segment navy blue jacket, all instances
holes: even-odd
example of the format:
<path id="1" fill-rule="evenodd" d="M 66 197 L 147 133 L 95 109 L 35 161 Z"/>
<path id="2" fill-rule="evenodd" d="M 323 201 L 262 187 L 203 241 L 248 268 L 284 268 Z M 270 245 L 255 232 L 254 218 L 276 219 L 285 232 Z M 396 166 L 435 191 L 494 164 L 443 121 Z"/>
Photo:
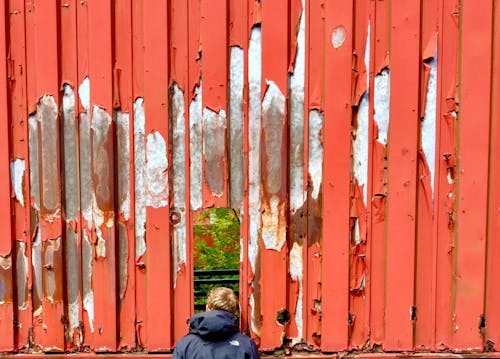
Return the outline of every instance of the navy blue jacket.
<path id="1" fill-rule="evenodd" d="M 237 320 L 230 312 L 215 310 L 197 314 L 192 317 L 189 321 L 189 333 L 178 342 L 174 351 L 172 359 L 258 359 L 259 355 L 255 344 L 252 339 L 238 332 Z"/>

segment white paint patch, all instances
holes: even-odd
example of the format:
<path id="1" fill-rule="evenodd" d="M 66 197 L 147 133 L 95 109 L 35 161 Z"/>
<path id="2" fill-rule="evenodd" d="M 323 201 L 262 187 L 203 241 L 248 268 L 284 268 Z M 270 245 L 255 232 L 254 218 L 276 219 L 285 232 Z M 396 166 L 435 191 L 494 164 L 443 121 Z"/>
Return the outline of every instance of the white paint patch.
<path id="1" fill-rule="evenodd" d="M 262 65 L 262 58 L 261 29 L 258 27 L 254 27 L 251 33 L 248 54 L 248 72 L 249 94 L 249 132 L 248 136 L 249 148 L 249 244 L 248 253 L 250 265 L 254 274 L 256 270 L 256 260 L 258 252 L 258 240 L 261 226 L 260 205 L 261 184 L 260 161 L 261 118 L 261 87 Z M 255 333 L 257 329 L 253 317 L 252 324 L 252 328 Z"/>
<path id="2" fill-rule="evenodd" d="M 168 177 L 167 172 L 168 168 L 167 151 L 166 143 L 162 135 L 157 130 L 147 135 L 146 148 L 146 188 L 147 200 L 146 204 L 155 208 L 166 207 L 168 204 Z"/>
<path id="3" fill-rule="evenodd" d="M 353 142 L 353 168 L 354 176 L 357 180 L 360 187 L 362 186 L 364 204 L 367 204 L 367 190 L 368 164 L 368 147 L 369 137 L 368 133 L 369 127 L 369 87 L 368 87 L 361 99 L 357 115 L 357 128 L 355 134 L 355 138 Z M 364 62 L 366 69 L 366 75 L 367 87 L 369 84 L 370 52 L 370 23 L 368 23 L 367 36 L 365 46 L 365 51 Z"/>
<path id="4" fill-rule="evenodd" d="M 384 68 L 374 79 L 374 120 L 376 121 L 378 129 L 378 141 L 386 146 L 387 142 L 390 116 L 389 118 L 390 98 L 390 73 L 388 68 Z"/>
<path id="5" fill-rule="evenodd" d="M 82 263 L 83 271 L 82 269 L 83 295 L 83 309 L 87 312 L 90 329 L 91 333 L 94 333 L 94 296 L 92 288 L 92 245 L 90 242 L 86 232 L 84 229 L 83 233 L 82 244 Z"/>
<path id="6" fill-rule="evenodd" d="M 345 42 L 346 36 L 346 31 L 345 29 L 342 25 L 337 27 L 332 31 L 331 40 L 333 47 L 337 49 L 338 48 Z"/>
<path id="7" fill-rule="evenodd" d="M 177 272 L 181 269 L 180 264 L 186 262 L 186 229 L 185 210 L 186 206 L 185 199 L 185 139 L 184 141 L 185 127 L 184 95 L 176 83 L 173 87 L 173 93 L 171 106 L 172 112 L 172 144 L 173 150 L 172 155 L 173 167 L 172 171 L 173 203 L 175 211 L 179 213 L 180 217 L 180 221 L 174 225 L 173 240 L 173 266 L 172 266 L 174 282 L 174 289 L 176 286 Z"/>
<path id="8" fill-rule="evenodd" d="M 96 258 L 106 258 L 106 242 L 104 238 L 103 237 L 101 229 L 97 226 L 96 226 L 95 230 L 97 238 L 97 242 L 95 248 L 95 252 Z"/>
<path id="9" fill-rule="evenodd" d="M 190 205 L 192 210 L 197 210 L 201 208 L 202 204 L 202 124 L 202 83 L 200 79 L 200 84 L 196 87 L 194 92 L 195 96 L 191 101 L 189 108 L 190 144 Z"/>
<path id="10" fill-rule="evenodd" d="M 145 116 L 143 102 L 143 98 L 138 98 L 134 103 L 134 154 L 135 188 L 135 219 L 136 255 L 135 253 L 136 260 L 143 256 L 146 250 L 145 234 L 146 218 L 146 184 L 145 171 L 146 167 L 145 142 Z"/>
<path id="11" fill-rule="evenodd" d="M 74 301 L 70 303 L 69 303 L 68 307 L 69 327 L 73 329 L 78 328 L 79 326 L 79 305 L 78 301 Z M 72 339 L 70 334 L 70 340 Z"/>
<path id="12" fill-rule="evenodd" d="M 312 183 L 312 191 L 311 195 L 313 199 L 317 199 L 321 188 L 323 169 L 323 143 L 322 139 L 323 123 L 323 114 L 316 110 L 311 110 L 309 113 L 309 155 L 308 170 Z"/>
<path id="13" fill-rule="evenodd" d="M 262 238 L 266 249 L 272 249 L 280 252 L 286 240 L 286 232 L 285 227 L 282 223 L 280 226 L 280 219 L 285 218 L 284 207 L 283 203 L 280 203 L 280 197 L 273 195 L 270 200 L 269 206 L 262 214 Z"/>
<path id="14" fill-rule="evenodd" d="M 293 245 L 289 255 L 289 267 L 291 279 L 298 282 L 299 289 L 297 299 L 295 315 L 295 320 L 297 327 L 298 333 L 297 338 L 294 339 L 295 343 L 300 342 L 303 338 L 303 318 L 302 314 L 303 310 L 303 265 L 302 246 L 295 242 Z"/>
<path id="15" fill-rule="evenodd" d="M 25 160 L 19 159 L 10 162 L 11 181 L 12 187 L 14 191 L 15 197 L 24 208 L 23 184 L 24 173 L 26 168 L 25 165 Z"/>
<path id="16" fill-rule="evenodd" d="M 305 77 L 304 73 L 305 63 L 305 21 L 304 4 L 302 4 L 302 9 L 297 37 L 297 50 L 294 71 L 289 78 L 289 83 L 290 131 L 290 152 L 289 156 L 290 168 L 290 209 L 293 214 L 298 209 L 303 206 L 306 196 L 306 192 L 304 186 L 304 87 Z"/>
<path id="17" fill-rule="evenodd" d="M 130 189 L 129 191 L 130 183 L 129 175 L 130 163 L 130 151 L 129 128 L 129 114 L 120 111 L 116 111 L 115 116 L 116 120 L 117 142 L 117 157 L 118 162 L 117 171 L 118 179 L 117 184 L 118 190 L 119 210 L 121 214 L 123 214 L 125 220 L 128 221 L 130 217 Z"/>
<path id="18" fill-rule="evenodd" d="M 240 247 L 240 260 L 239 258 L 240 263 L 243 263 L 244 259 L 244 241 L 242 236 L 239 237 Z"/>
<path id="19" fill-rule="evenodd" d="M 230 199 L 232 208 L 241 208 L 243 203 L 244 169 L 243 144 L 243 99 L 244 77 L 244 52 L 240 47 L 232 46 L 230 50 L 230 74 L 229 85 L 230 89 L 229 94 L 229 131 L 230 137 L 229 141 L 230 161 Z"/>
<path id="20" fill-rule="evenodd" d="M 86 76 L 80 85 L 78 90 L 80 102 L 82 105 L 87 111 L 88 112 L 90 108 L 90 82 L 88 78 Z"/>
<path id="21" fill-rule="evenodd" d="M 63 89 L 64 93 L 62 101 L 63 112 L 69 117 L 74 115 L 75 101 L 74 92 L 71 86 L 67 84 L 64 84 Z"/>
<path id="22" fill-rule="evenodd" d="M 43 281 L 42 276 L 42 245 L 40 229 L 37 227 L 35 239 L 32 244 L 32 254 L 33 276 L 33 286 L 36 288 L 33 291 L 33 296 L 38 296 L 38 303 L 40 303 L 39 307 L 33 307 L 33 314 L 35 317 L 42 314 L 43 308 L 41 304 L 43 299 L 42 296 L 43 290 L 42 285 Z"/>
<path id="23" fill-rule="evenodd" d="M 435 56 L 427 63 L 431 69 L 427 86 L 426 101 L 425 113 L 422 125 L 421 138 L 422 148 L 427 161 L 430 173 L 430 180 L 432 191 L 432 200 L 434 197 L 434 187 L 435 165 L 436 135 L 436 112 L 437 90 L 437 60 Z"/>
<path id="24" fill-rule="evenodd" d="M 266 185 L 268 193 L 273 194 L 277 193 L 281 188 L 281 173 L 282 166 L 287 165 L 281 163 L 281 158 L 276 158 L 281 152 L 284 126 L 285 110 L 285 105 L 286 101 L 285 97 L 276 84 L 272 81 L 267 80 L 268 87 L 264 96 L 262 103 L 262 119 L 264 131 L 264 140 L 267 158 L 266 164 L 267 176 L 267 180 Z"/>

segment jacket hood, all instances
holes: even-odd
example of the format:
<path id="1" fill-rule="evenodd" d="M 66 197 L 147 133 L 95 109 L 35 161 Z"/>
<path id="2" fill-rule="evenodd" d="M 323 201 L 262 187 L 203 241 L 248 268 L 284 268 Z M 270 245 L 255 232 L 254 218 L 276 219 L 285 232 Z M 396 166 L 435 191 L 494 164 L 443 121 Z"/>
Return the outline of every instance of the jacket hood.
<path id="1" fill-rule="evenodd" d="M 225 311 L 214 310 L 194 315 L 189 321 L 190 333 L 194 334 L 208 341 L 218 341 L 226 338 L 232 335 L 238 331 L 238 327 L 237 320 L 233 314 Z"/>

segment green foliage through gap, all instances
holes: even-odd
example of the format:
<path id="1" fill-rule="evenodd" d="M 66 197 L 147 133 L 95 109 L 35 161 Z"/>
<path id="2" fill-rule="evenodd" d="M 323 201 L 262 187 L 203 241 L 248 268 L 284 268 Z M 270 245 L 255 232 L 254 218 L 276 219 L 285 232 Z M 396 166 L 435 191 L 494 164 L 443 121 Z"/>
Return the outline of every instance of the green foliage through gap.
<path id="1" fill-rule="evenodd" d="M 229 208 L 210 208 L 202 213 L 196 220 L 194 224 L 194 270 L 227 269 L 239 269 L 240 251 L 240 230 L 239 211 Z M 213 284 L 202 284 L 195 288 L 195 305 L 200 305 L 205 303 L 205 294 L 211 289 L 221 285 Z M 238 293 L 239 289 L 239 284 L 224 285 Z M 228 278 L 221 276 L 214 276 L 210 278 Z M 238 278 L 238 276 L 231 276 L 230 278 Z"/>

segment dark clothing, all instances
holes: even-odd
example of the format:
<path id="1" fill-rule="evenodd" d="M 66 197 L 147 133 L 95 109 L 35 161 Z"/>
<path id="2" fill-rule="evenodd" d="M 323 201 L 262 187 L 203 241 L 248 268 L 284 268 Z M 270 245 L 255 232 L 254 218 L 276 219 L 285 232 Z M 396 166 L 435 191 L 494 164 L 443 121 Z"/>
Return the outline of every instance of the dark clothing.
<path id="1" fill-rule="evenodd" d="M 230 312 L 215 310 L 197 314 L 192 317 L 189 321 L 189 333 L 178 342 L 174 351 L 172 359 L 258 359 L 259 355 L 255 344 L 252 339 L 240 333 L 239 334 L 237 320 Z"/>

